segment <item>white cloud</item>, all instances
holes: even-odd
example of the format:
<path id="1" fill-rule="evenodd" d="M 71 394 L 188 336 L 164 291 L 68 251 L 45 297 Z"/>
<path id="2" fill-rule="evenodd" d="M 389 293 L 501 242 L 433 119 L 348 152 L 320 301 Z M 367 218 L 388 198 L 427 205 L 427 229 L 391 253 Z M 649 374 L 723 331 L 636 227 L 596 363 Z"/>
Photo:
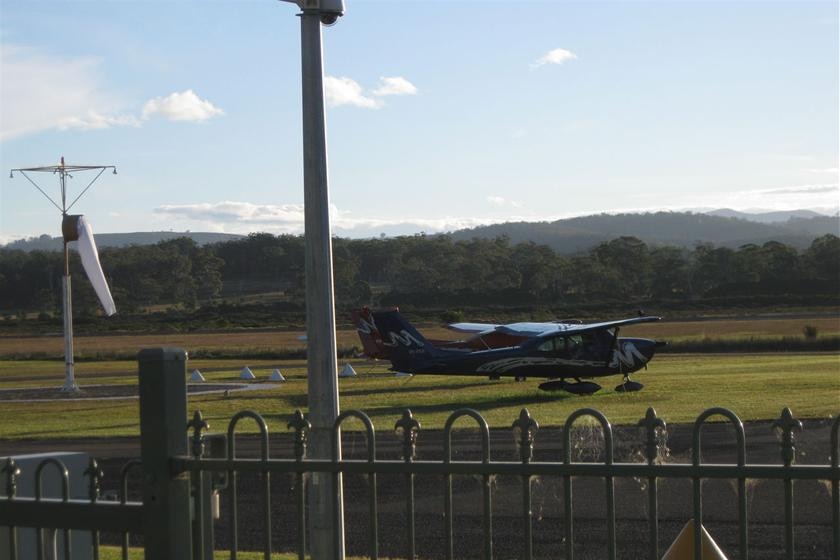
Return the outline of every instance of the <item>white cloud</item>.
<path id="1" fill-rule="evenodd" d="M 327 105 L 331 107 L 346 105 L 370 109 L 376 109 L 384 106 L 384 102 L 377 97 L 404 95 L 415 95 L 418 90 L 411 82 L 402 77 L 380 77 L 379 82 L 376 88 L 368 92 L 356 81 L 347 77 L 341 77 L 325 76 L 324 81 L 325 96 Z"/>
<path id="2" fill-rule="evenodd" d="M 139 120 L 132 115 L 104 115 L 94 111 L 89 111 L 83 116 L 75 116 L 59 119 L 56 128 L 63 130 L 71 129 L 88 130 L 104 129 L 116 126 L 124 126 L 139 127 L 141 124 Z"/>
<path id="3" fill-rule="evenodd" d="M 577 55 L 568 50 L 559 48 L 548 51 L 535 61 L 537 62 L 532 63 L 532 68 L 536 68 L 548 64 L 555 64 L 559 65 L 571 60 L 576 60 L 578 59 Z"/>
<path id="4" fill-rule="evenodd" d="M 753 191 L 745 191 L 750 194 L 767 195 L 820 195 L 826 193 L 833 193 L 838 191 L 838 183 L 832 184 L 803 185 L 771 189 L 765 189 Z"/>
<path id="5" fill-rule="evenodd" d="M 107 94 L 101 85 L 100 60 L 92 57 L 79 57 L 73 58 L 43 53 L 35 49 L 18 45 L 1 44 L 0 49 L 0 116 L 0 141 L 57 128 L 102 128 L 126 123 L 123 116 L 112 116 L 118 111 L 120 103 L 111 95 Z"/>
<path id="6" fill-rule="evenodd" d="M 366 108 L 377 108 L 381 106 L 381 102 L 375 99 L 364 95 L 362 87 L 352 79 L 345 77 L 338 78 L 330 76 L 325 76 L 324 81 L 325 96 L 327 105 L 333 107 L 348 105 Z"/>
<path id="7" fill-rule="evenodd" d="M 397 77 L 380 77 L 378 87 L 371 92 L 376 96 L 401 95 L 415 95 L 418 90 L 413 84 L 403 77 L 395 76 Z"/>
<path id="8" fill-rule="evenodd" d="M 693 192 L 669 197 L 670 203 L 667 209 L 695 208 L 729 208 L 742 211 L 759 208 L 763 211 L 809 209 L 814 209 L 822 212 L 833 213 L 837 211 L 840 198 L 840 185 L 833 183 L 831 184 L 811 184 L 731 191 Z M 653 208 L 665 209 L 661 204 L 662 194 L 658 192 L 638 193 L 631 198 L 638 200 L 650 201 Z"/>
<path id="9" fill-rule="evenodd" d="M 297 234 L 304 233 L 304 209 L 302 204 L 262 205 L 239 201 L 221 201 L 223 202 L 176 205 L 165 205 L 155 208 L 154 213 L 164 217 L 170 228 L 245 233 L 256 231 Z M 406 217 L 391 219 L 355 217 L 331 205 L 331 226 L 334 234 L 343 236 L 360 237 L 375 236 L 383 232 L 391 235 L 410 234 L 422 231 L 429 233 L 449 231 L 498 222 L 498 218 L 456 217 L 451 216 L 433 219 Z M 518 217 L 508 217 L 512 220 L 525 219 Z"/>
<path id="10" fill-rule="evenodd" d="M 4 246 L 17 240 L 26 238 L 26 236 L 7 234 L 0 233 L 0 246 Z"/>
<path id="11" fill-rule="evenodd" d="M 11 139 L 48 130 L 96 130 L 117 127 L 141 127 L 142 120 L 158 115 L 173 121 L 199 122 L 225 113 L 208 101 L 201 99 L 191 90 L 149 100 L 142 109 L 142 118 L 125 111 L 125 104 L 102 86 L 103 79 L 100 59 L 91 57 L 67 57 L 49 54 L 24 46 L 1 44 L 0 52 L 0 141 Z"/>
<path id="12" fill-rule="evenodd" d="M 522 204 L 516 201 L 510 200 L 503 197 L 490 195 L 492 196 L 486 196 L 486 200 L 493 205 L 498 206 L 518 208 L 522 208 Z"/>
<path id="13" fill-rule="evenodd" d="M 156 213 L 171 215 L 201 222 L 211 222 L 229 225 L 238 224 L 246 224 L 250 226 L 270 226 L 274 229 L 286 231 L 297 231 L 298 226 L 302 227 L 304 219 L 304 209 L 302 204 L 268 205 L 259 205 L 246 202 L 228 201 L 213 203 L 204 203 L 180 205 L 163 205 L 155 209 Z"/>
<path id="14" fill-rule="evenodd" d="M 199 98 L 191 88 L 182 92 L 174 92 L 165 97 L 156 97 L 146 102 L 142 110 L 142 119 L 148 119 L 154 116 L 161 116 L 171 121 L 202 122 L 214 117 L 224 115 L 224 111 L 206 100 Z"/>
<path id="15" fill-rule="evenodd" d="M 840 168 L 836 167 L 831 168 L 813 168 L 808 170 L 809 172 L 814 173 L 825 173 L 832 174 L 836 175 L 840 173 Z"/>

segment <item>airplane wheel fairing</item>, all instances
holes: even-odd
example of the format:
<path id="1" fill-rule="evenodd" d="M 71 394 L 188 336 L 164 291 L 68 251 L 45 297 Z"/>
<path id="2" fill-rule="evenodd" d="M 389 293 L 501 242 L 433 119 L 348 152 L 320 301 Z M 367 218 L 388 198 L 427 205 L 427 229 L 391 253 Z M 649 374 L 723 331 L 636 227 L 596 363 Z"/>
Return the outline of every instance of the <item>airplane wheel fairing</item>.
<path id="1" fill-rule="evenodd" d="M 556 380 L 550 380 L 542 383 L 537 387 L 541 390 L 546 391 L 561 391 L 566 389 L 566 385 L 568 385 L 564 380 L 554 379 Z"/>
<path id="2" fill-rule="evenodd" d="M 615 387 L 615 391 L 620 392 L 635 392 L 640 390 L 645 386 L 641 383 L 630 380 L 629 380 Z"/>
<path id="3" fill-rule="evenodd" d="M 556 380 L 550 380 L 540 384 L 538 388 L 545 391 L 558 391 L 562 390 L 577 395 L 589 395 L 594 393 L 601 389 L 601 386 L 596 383 L 583 381 L 575 383 L 569 383 L 564 380 L 554 379 Z"/>
<path id="4" fill-rule="evenodd" d="M 602 387 L 596 383 L 592 382 L 584 381 L 572 384 L 568 384 L 565 388 L 568 392 L 578 395 L 588 395 L 593 394 L 601 389 Z"/>

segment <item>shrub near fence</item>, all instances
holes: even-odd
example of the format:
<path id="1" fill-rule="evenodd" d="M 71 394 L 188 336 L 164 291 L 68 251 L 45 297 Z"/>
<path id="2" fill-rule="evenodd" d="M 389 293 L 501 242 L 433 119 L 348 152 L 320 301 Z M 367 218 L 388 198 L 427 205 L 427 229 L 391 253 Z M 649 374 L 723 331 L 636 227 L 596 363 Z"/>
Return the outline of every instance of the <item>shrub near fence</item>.
<path id="1" fill-rule="evenodd" d="M 366 556 L 378 559 L 381 540 L 377 476 L 400 476 L 404 482 L 404 558 L 416 558 L 416 476 L 439 477 L 443 493 L 441 535 L 445 558 L 456 558 L 452 482 L 454 476 L 477 477 L 481 482 L 481 557 L 492 558 L 501 544 L 516 547 L 515 557 L 531 559 L 534 555 L 533 479 L 562 479 L 562 540 L 553 557 L 563 548 L 564 558 L 588 556 L 587 544 L 577 540 L 573 492 L 582 479 L 600 479 L 603 486 L 606 557 L 616 559 L 623 543 L 616 535 L 615 478 L 647 480 L 646 558 L 657 559 L 661 556 L 659 482 L 679 478 L 691 482 L 695 557 L 700 558 L 700 533 L 703 520 L 703 480 L 730 479 L 737 481 L 737 558 L 750 558 L 747 480 L 778 480 L 783 484 L 783 558 L 794 558 L 794 482 L 809 480 L 827 480 L 831 490 L 831 521 L 823 544 L 840 560 L 840 417 L 831 424 L 830 465 L 794 465 L 796 435 L 802 425 L 787 408 L 773 425 L 780 435 L 781 464 L 747 464 L 744 428 L 738 416 L 724 408 L 711 408 L 698 417 L 692 428 L 691 464 L 660 463 L 665 422 L 651 408 L 638 424 L 644 433 L 644 463 L 621 463 L 614 460 L 614 429 L 605 416 L 595 409 L 583 408 L 570 415 L 563 426 L 563 461 L 533 461 L 535 441 L 540 425 L 524 408 L 512 424 L 518 451 L 518 461 L 491 461 L 489 430 L 481 414 L 469 409 L 456 410 L 445 424 L 443 457 L 439 460 L 418 460 L 414 449 L 421 425 L 408 409 L 393 427 L 401 439 L 401 458 L 388 460 L 377 457 L 376 432 L 370 419 L 360 411 L 347 411 L 338 418 L 333 428 L 334 456 L 330 459 L 307 458 L 308 421 L 298 411 L 288 424 L 294 433 L 294 457 L 270 459 L 268 431 L 263 417 L 252 411 L 241 411 L 228 423 L 226 449 L 222 457 L 208 457 L 205 450 L 207 423 L 197 411 L 188 425 L 191 435 L 186 436 L 186 358 L 184 352 L 166 349 L 140 352 L 142 503 L 118 502 L 103 502 L 98 499 L 98 471 L 92 464 L 90 501 L 20 498 L 15 491 L 19 470 L 11 459 L 3 466 L 5 497 L 0 499 L 0 527 L 9 527 L 8 557 L 16 559 L 18 527 L 39 527 L 43 529 L 131 532 L 142 533 L 147 558 L 211 558 L 214 545 L 208 502 L 212 497 L 212 479 L 220 473 L 227 473 L 227 506 L 230 558 L 237 558 L 240 507 L 237 494 L 237 478 L 249 472 L 261 478 L 258 503 L 247 502 L 248 511 L 258 510 L 259 525 L 249 529 L 258 533 L 264 558 L 270 558 L 274 546 L 271 532 L 279 528 L 273 517 L 271 474 L 279 474 L 295 478 L 293 505 L 296 523 L 283 525 L 280 530 L 296 533 L 298 556 L 306 557 L 305 479 L 308 472 L 366 476 L 368 518 Z M 521 482 L 521 506 L 517 514 L 522 529 L 513 542 L 501 543 L 495 538 L 494 477 L 517 477 Z M 728 421 L 736 435 L 736 463 L 703 464 L 700 456 L 703 429 L 712 418 Z M 573 462 L 572 430 L 586 418 L 598 425 L 604 438 L 603 461 Z M 453 460 L 451 443 L 454 423 L 465 416 L 477 425 L 481 452 L 479 460 Z M 341 450 L 339 430 L 349 417 L 363 422 L 367 443 L 367 458 L 335 460 Z M 244 418 L 259 428 L 260 457 L 240 459 L 234 451 L 237 426 Z M 94 550 L 98 550 L 98 538 L 93 538 Z M 122 472 L 138 467 L 133 463 Z"/>

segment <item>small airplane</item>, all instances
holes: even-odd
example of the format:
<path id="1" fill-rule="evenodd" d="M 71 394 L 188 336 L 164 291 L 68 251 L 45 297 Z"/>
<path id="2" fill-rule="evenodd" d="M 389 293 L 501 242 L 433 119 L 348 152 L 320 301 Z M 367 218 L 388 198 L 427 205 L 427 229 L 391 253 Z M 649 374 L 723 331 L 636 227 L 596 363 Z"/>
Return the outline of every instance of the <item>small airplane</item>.
<path id="1" fill-rule="evenodd" d="M 657 347 L 664 346 L 665 342 L 639 338 L 620 338 L 618 334 L 621 326 L 661 320 L 654 316 L 642 316 L 614 321 L 585 324 L 577 322 L 530 322 L 506 324 L 460 323 L 449 325 L 449 329 L 473 335 L 462 341 L 429 340 L 419 333 L 397 309 L 375 311 L 365 308 L 351 312 L 362 343 L 364 354 L 373 359 L 387 359 L 392 363 L 391 371 L 418 374 L 465 375 L 487 375 L 491 380 L 510 375 L 521 382 L 528 377 L 548 378 L 538 386 L 545 391 L 563 390 L 576 394 L 591 394 L 601 389 L 599 384 L 584 379 L 622 374 L 623 381 L 615 391 L 639 391 L 644 385 L 630 379 L 630 374 L 647 366 Z"/>

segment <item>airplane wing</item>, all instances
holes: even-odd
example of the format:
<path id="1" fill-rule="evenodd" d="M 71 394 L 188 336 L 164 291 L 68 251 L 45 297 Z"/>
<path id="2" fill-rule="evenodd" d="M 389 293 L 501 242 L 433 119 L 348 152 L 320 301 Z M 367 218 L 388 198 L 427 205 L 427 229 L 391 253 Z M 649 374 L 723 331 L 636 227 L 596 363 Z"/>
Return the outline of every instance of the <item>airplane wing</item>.
<path id="1" fill-rule="evenodd" d="M 480 333 L 494 330 L 501 325 L 494 324 L 476 323 L 454 323 L 448 325 L 447 328 L 456 332 L 471 333 Z"/>
<path id="2" fill-rule="evenodd" d="M 585 325 L 574 323 L 540 322 L 520 322 L 501 325 L 497 324 L 473 323 L 457 323 L 448 325 L 449 329 L 457 332 L 470 333 L 484 335 L 496 332 L 508 335 L 522 337 L 531 337 L 560 332 L 564 332 L 571 328 L 578 328 Z"/>
<path id="3" fill-rule="evenodd" d="M 479 323 L 456 323 L 448 325 L 448 328 L 456 332 L 471 333 L 482 335 L 497 332 L 513 336 L 524 337 L 540 337 L 564 333 L 571 334 L 611 328 L 631 324 L 658 321 L 662 317 L 646 316 L 605 322 L 585 324 L 571 323 L 539 322 L 521 322 L 502 325 Z"/>
<path id="4" fill-rule="evenodd" d="M 558 329 L 551 331 L 546 331 L 534 336 L 546 336 L 559 333 L 575 334 L 590 331 L 601 330 L 633 324 L 661 321 L 661 317 L 655 316 L 645 316 L 598 323 L 582 324 L 558 324 Z"/>

